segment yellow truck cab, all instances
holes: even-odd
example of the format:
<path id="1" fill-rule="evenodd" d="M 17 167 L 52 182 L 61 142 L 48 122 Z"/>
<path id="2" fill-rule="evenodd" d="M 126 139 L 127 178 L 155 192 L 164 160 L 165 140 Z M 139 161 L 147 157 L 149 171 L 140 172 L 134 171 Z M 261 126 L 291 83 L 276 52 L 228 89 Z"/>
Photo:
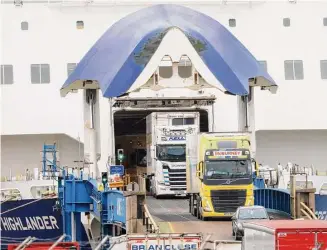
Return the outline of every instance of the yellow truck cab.
<path id="1" fill-rule="evenodd" d="M 231 217 L 239 206 L 250 206 L 254 204 L 253 189 L 253 175 L 256 171 L 255 163 L 251 158 L 250 134 L 246 133 L 232 132 L 230 133 L 200 133 L 196 135 L 187 137 L 187 143 L 186 147 L 187 161 L 186 169 L 187 173 L 187 192 L 189 196 L 189 207 L 190 213 L 200 219 L 205 220 L 211 217 Z"/>

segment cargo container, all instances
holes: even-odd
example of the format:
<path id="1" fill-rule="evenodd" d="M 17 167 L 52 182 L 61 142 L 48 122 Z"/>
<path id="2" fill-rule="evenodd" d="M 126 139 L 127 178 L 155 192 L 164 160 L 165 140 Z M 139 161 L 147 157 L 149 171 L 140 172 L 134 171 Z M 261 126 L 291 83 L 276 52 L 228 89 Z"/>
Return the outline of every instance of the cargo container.
<path id="1" fill-rule="evenodd" d="M 250 250 L 254 249 L 267 250 L 327 250 L 327 221 L 315 220 L 272 220 L 270 221 L 260 221 L 244 223 L 243 227 L 244 229 L 244 235 L 242 245 L 242 250 Z"/>

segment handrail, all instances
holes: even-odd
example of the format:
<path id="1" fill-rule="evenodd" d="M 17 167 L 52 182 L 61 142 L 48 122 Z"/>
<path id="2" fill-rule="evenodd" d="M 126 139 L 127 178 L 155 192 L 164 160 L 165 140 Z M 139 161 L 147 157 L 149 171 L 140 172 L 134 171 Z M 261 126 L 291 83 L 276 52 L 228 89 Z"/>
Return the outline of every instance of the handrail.
<path id="1" fill-rule="evenodd" d="M 49 249 L 49 250 L 53 250 L 58 244 L 64 240 L 67 235 L 65 234 L 64 234 L 54 243 L 53 244 Z"/>
<path id="2" fill-rule="evenodd" d="M 110 236 L 108 235 L 106 235 L 102 240 L 96 247 L 95 250 L 100 250 L 103 245 L 109 240 Z"/>
<path id="3" fill-rule="evenodd" d="M 158 226 L 153 218 L 150 213 L 146 204 L 144 204 L 143 207 L 144 211 L 143 212 L 143 225 L 146 225 L 147 231 L 149 226 L 150 226 L 150 232 L 153 233 L 159 233 L 160 231 L 159 227 Z"/>
<path id="4" fill-rule="evenodd" d="M 214 243 L 214 248 L 215 250 L 218 249 L 224 249 L 224 246 L 224 245 L 233 244 L 241 245 L 242 241 L 230 240 L 215 240 Z M 220 248 L 221 245 L 223 248 Z"/>
<path id="5" fill-rule="evenodd" d="M 21 246 L 23 247 L 18 249 L 24 249 L 34 242 L 36 239 L 35 237 L 31 237 L 24 245 Z"/>
<path id="6" fill-rule="evenodd" d="M 30 236 L 28 237 L 20 244 L 14 249 L 17 250 L 18 250 L 22 248 L 32 237 Z"/>
<path id="7" fill-rule="evenodd" d="M 210 239 L 212 235 L 210 233 L 206 238 L 201 244 L 199 249 L 202 250 L 206 249 L 204 248 L 205 246 L 208 242 L 213 242 L 211 241 L 210 240 Z"/>
<path id="8" fill-rule="evenodd" d="M 308 211 L 312 218 L 316 220 L 319 219 L 317 217 L 313 212 L 305 203 L 301 202 L 300 203 L 300 204 L 304 209 Z M 301 211 L 303 210 L 302 208 Z"/>

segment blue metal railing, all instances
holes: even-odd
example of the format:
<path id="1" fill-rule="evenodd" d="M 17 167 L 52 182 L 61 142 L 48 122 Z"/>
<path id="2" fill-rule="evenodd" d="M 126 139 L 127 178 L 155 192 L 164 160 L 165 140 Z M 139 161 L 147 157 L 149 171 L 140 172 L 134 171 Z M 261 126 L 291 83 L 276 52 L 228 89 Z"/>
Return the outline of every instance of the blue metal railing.
<path id="1" fill-rule="evenodd" d="M 255 189 L 254 192 L 254 201 L 255 205 L 265 206 L 264 207 L 269 211 L 287 215 L 288 216 L 290 216 L 290 194 L 288 190 L 277 189 L 271 188 L 262 188 L 260 189 Z"/>

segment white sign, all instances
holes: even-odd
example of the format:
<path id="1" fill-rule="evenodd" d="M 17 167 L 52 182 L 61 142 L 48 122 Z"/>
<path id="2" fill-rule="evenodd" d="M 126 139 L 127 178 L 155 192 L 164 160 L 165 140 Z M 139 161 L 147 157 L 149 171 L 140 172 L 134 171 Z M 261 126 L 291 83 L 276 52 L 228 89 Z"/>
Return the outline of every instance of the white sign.
<path id="1" fill-rule="evenodd" d="M 16 231 L 37 230 L 55 230 L 59 229 L 56 218 L 53 216 L 34 216 L 30 217 L 22 217 L 24 218 L 16 217 L 1 217 L 0 220 L 0 225 L 1 225 L 0 229 L 6 231 Z"/>
<path id="2" fill-rule="evenodd" d="M 242 151 L 214 151 L 214 156 L 238 156 L 242 155 Z"/>

